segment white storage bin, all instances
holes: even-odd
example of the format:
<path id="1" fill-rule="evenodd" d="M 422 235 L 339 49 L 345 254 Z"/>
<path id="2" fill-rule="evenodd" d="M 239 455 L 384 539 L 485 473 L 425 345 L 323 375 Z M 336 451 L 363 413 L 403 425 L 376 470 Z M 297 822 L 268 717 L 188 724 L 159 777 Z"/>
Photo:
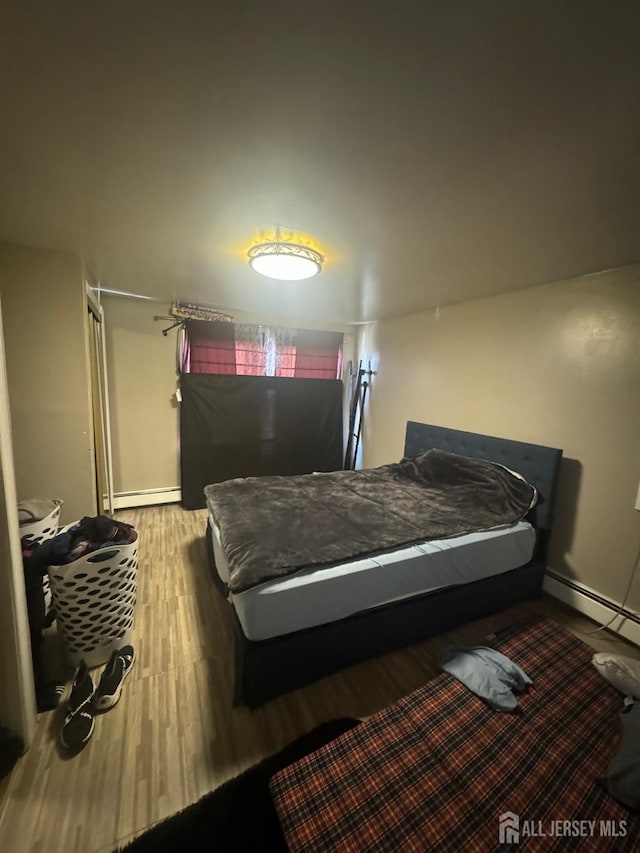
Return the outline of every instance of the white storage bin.
<path id="1" fill-rule="evenodd" d="M 134 622 L 137 582 L 137 535 L 133 543 L 102 548 L 68 564 L 49 567 L 49 577 L 58 626 L 69 659 L 75 666 L 83 659 L 90 668 L 108 661 L 112 651 L 130 642 L 130 636 Z"/>
<path id="2" fill-rule="evenodd" d="M 52 538 L 57 534 L 61 508 L 63 501 L 55 498 L 52 502 L 57 505 L 49 514 L 40 520 L 21 524 L 19 526 L 19 534 L 21 539 L 27 536 L 34 540 L 36 544 L 40 545 L 45 541 Z M 52 599 L 49 578 L 45 575 L 43 578 L 43 588 L 45 604 L 45 613 L 49 611 Z"/>

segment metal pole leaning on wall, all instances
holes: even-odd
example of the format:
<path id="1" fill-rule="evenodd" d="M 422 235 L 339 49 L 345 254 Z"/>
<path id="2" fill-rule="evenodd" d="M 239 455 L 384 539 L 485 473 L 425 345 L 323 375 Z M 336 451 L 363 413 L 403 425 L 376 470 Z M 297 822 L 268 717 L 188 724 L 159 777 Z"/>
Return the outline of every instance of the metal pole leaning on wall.
<path id="1" fill-rule="evenodd" d="M 358 452 L 362 430 L 364 411 L 368 386 L 369 384 L 367 380 L 365 380 L 361 383 L 362 391 L 359 418 L 354 451 L 353 456 L 353 463 L 352 467 L 354 468 L 357 460 Z M 370 375 L 371 371 L 370 370 L 366 372 Z"/>
<path id="2" fill-rule="evenodd" d="M 360 359 L 357 371 L 350 371 L 351 385 L 351 392 L 349 430 L 344 467 L 345 471 L 355 469 L 363 425 L 364 411 L 369 383 L 364 377 L 373 375 L 370 364 L 366 371 L 363 367 Z"/>
<path id="3" fill-rule="evenodd" d="M 362 368 L 362 361 L 360 359 L 357 370 L 349 369 L 350 391 L 349 418 L 347 443 L 343 469 L 348 470 L 353 468 L 353 463 L 352 454 L 356 416 L 360 390 L 360 381 L 364 372 Z"/>

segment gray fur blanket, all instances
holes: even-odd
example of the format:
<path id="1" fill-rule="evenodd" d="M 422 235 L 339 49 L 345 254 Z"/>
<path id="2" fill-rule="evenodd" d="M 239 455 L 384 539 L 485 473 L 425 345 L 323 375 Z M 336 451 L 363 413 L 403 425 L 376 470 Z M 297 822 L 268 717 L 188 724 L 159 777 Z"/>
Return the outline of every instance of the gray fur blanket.
<path id="1" fill-rule="evenodd" d="M 405 544 L 450 537 L 512 524 L 524 517 L 537 498 L 535 488 L 500 465 L 433 449 L 419 456 L 376 468 L 292 476 L 271 476 L 230 480 L 205 487 L 208 508 L 220 532 L 222 546 L 230 568 L 229 591 L 238 593 L 272 579 L 285 576 L 301 568 L 331 565 L 351 558 L 389 550 Z"/>

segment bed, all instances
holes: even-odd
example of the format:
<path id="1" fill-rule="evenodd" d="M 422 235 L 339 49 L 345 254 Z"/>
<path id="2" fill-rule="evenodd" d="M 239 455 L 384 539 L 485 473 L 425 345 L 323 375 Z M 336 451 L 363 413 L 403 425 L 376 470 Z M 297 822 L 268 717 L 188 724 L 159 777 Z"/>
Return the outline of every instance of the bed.
<path id="1" fill-rule="evenodd" d="M 407 423 L 404 456 L 410 460 L 433 448 L 473 460 L 489 460 L 517 472 L 537 489 L 537 503 L 525 517 L 505 530 L 486 531 L 484 536 L 458 535 L 453 542 L 442 540 L 415 542 L 327 565 L 308 567 L 284 578 L 277 577 L 248 589 L 237 589 L 229 596 L 229 575 L 217 517 L 211 510 L 206 535 L 213 580 L 232 605 L 235 659 L 235 703 L 255 707 L 275 697 L 355 663 L 407 645 L 540 594 L 553 515 L 553 505 L 562 452 L 558 449 L 411 422 Z M 249 523 L 243 534 L 247 542 L 257 539 Z M 424 565 L 431 565 L 431 575 L 425 580 Z"/>
<path id="2" fill-rule="evenodd" d="M 591 666 L 592 650 L 551 620 L 542 618 L 525 626 L 513 627 L 495 646 L 524 669 L 534 684 L 518 697 L 519 713 L 496 712 L 449 674 L 441 674 L 407 696 L 315 752 L 279 772 L 271 781 L 271 790 L 290 853 L 321 851 L 416 851 L 501 850 L 513 845 L 532 850 L 637 850 L 640 843 L 640 815 L 615 801 L 602 784 L 613 756 L 620 747 L 623 698 Z"/>

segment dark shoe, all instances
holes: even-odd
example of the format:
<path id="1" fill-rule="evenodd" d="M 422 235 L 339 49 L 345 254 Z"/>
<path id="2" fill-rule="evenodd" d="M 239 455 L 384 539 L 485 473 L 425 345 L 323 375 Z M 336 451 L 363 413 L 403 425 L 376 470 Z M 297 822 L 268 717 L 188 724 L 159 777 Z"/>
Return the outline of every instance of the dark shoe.
<path id="1" fill-rule="evenodd" d="M 94 693 L 94 686 L 85 662 L 82 660 L 76 671 L 68 701 L 67 713 L 60 734 L 60 742 L 66 749 L 73 750 L 79 749 L 89 740 L 94 728 L 94 719 L 92 711 L 92 700 Z"/>
<path id="2" fill-rule="evenodd" d="M 120 649 L 113 652 L 103 672 L 93 700 L 93 708 L 98 711 L 106 711 L 113 707 L 119 700 L 124 680 L 132 668 L 135 658 L 135 653 L 132 645 L 126 645 Z"/>
<path id="3" fill-rule="evenodd" d="M 50 684 L 40 685 L 36 684 L 36 703 L 38 712 L 42 712 L 55 709 L 58 705 L 61 698 L 64 692 L 64 684 L 48 683 Z"/>
<path id="4" fill-rule="evenodd" d="M 0 726 L 0 779 L 5 777 L 11 770 L 25 749 L 24 743 L 19 735 L 8 729 Z"/>

